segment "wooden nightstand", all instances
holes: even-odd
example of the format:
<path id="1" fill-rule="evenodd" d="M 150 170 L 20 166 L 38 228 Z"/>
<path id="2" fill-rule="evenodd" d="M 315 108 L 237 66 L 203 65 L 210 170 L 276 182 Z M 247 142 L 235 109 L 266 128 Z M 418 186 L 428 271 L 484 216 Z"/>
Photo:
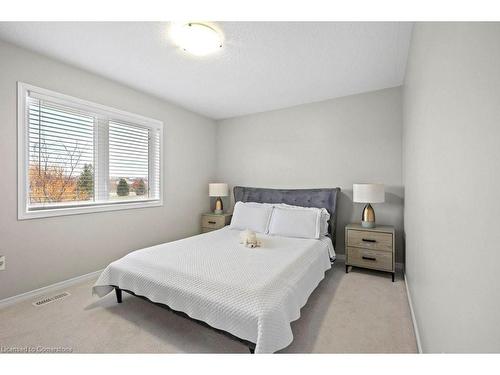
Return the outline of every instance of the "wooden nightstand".
<path id="1" fill-rule="evenodd" d="M 203 233 L 215 230 L 220 229 L 229 224 L 231 220 L 232 214 L 226 213 L 222 214 L 206 213 L 202 215 L 201 219 L 201 223 L 202 233 Z"/>
<path id="2" fill-rule="evenodd" d="M 394 283 L 395 271 L 395 229 L 391 226 L 378 226 L 372 229 L 364 228 L 359 224 L 350 224 L 345 227 L 346 274 L 348 271 L 348 266 L 352 266 L 373 269 L 392 273 L 392 280 Z"/>

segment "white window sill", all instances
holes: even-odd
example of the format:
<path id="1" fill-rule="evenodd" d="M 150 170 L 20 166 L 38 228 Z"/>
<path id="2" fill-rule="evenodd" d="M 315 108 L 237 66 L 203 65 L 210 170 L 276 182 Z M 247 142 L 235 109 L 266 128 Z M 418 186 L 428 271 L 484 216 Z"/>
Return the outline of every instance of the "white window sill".
<path id="1" fill-rule="evenodd" d="M 30 210 L 25 212 L 21 211 L 18 212 L 18 220 L 22 220 L 52 217 L 61 216 L 82 214 L 112 211 L 142 208 L 156 207 L 163 206 L 163 201 L 157 199 L 154 200 L 128 201 L 108 203 L 103 202 L 84 205 L 76 205 L 69 207 L 59 207 L 49 208 Z"/>

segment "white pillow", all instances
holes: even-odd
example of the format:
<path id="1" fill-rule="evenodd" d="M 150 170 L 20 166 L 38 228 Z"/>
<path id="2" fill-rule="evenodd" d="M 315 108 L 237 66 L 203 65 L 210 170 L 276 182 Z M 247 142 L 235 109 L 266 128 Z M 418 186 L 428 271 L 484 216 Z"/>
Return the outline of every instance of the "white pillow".
<path id="1" fill-rule="evenodd" d="M 320 239 L 321 227 L 321 213 L 320 209 L 314 210 L 307 208 L 295 208 L 275 207 L 272 213 L 271 220 L 269 226 L 269 234 L 282 236 L 303 238 L 316 239 Z"/>
<path id="2" fill-rule="evenodd" d="M 281 204 L 276 204 L 273 206 L 278 207 L 294 209 L 307 209 L 315 211 L 318 210 L 320 211 L 320 236 L 324 236 L 328 235 L 328 228 L 330 216 L 329 212 L 324 208 L 306 207 L 284 204 L 286 203 L 279 203 Z"/>
<path id="3" fill-rule="evenodd" d="M 272 205 L 252 202 L 245 202 L 238 201 L 235 205 L 230 225 L 230 229 L 244 230 L 248 229 L 260 233 L 268 233 L 269 222 L 274 208 Z"/>

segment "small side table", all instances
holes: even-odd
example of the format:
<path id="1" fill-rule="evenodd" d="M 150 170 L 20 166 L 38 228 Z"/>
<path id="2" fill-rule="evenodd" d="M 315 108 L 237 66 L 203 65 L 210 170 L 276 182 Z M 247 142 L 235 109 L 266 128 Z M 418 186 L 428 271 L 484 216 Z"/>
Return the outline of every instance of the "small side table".
<path id="1" fill-rule="evenodd" d="M 201 221 L 201 228 L 203 233 L 215 230 L 220 229 L 229 224 L 231 220 L 232 214 L 227 213 L 219 214 L 210 213 L 202 214 Z"/>

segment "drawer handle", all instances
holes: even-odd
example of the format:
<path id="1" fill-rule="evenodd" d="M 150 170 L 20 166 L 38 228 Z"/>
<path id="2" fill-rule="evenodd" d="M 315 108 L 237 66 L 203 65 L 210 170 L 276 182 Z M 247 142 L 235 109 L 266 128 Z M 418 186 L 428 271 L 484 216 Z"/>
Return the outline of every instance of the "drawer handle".
<path id="1" fill-rule="evenodd" d="M 216 222 L 214 221 L 208 221 L 209 224 L 216 224 Z"/>
<path id="2" fill-rule="evenodd" d="M 366 260 L 375 261 L 376 261 L 376 258 L 372 257 L 362 256 L 362 259 Z"/>
<path id="3" fill-rule="evenodd" d="M 377 240 L 371 239 L 367 239 L 363 238 L 362 241 L 365 242 L 375 243 L 376 241 Z"/>

